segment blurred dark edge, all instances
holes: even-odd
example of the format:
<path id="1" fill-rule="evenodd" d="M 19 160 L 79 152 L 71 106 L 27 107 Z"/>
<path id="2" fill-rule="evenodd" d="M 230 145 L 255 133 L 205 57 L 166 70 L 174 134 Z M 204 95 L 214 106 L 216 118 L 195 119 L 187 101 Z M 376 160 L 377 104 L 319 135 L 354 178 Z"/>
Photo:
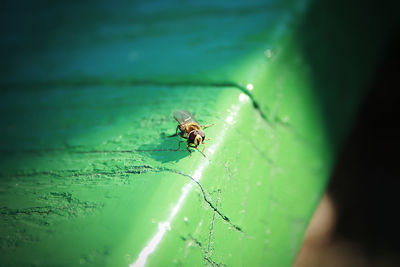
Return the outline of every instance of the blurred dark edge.
<path id="1" fill-rule="evenodd" d="M 376 71 L 374 79 L 371 85 L 371 90 L 362 106 L 353 129 L 341 152 L 334 170 L 328 189 L 338 209 L 338 219 L 336 229 L 336 235 L 356 243 L 360 246 L 365 254 L 374 257 L 382 253 L 400 253 L 400 235 L 399 220 L 397 216 L 399 200 L 400 181 L 399 160 L 399 132 L 397 125 L 399 121 L 398 110 L 400 99 L 398 92 L 399 86 L 400 70 L 399 66 L 400 58 L 400 39 L 398 35 L 390 44 Z"/>
<path id="2" fill-rule="evenodd" d="M 363 255 L 372 262 L 376 258 L 380 258 L 384 255 L 400 254 L 400 229 L 397 215 L 400 184 L 399 165 L 399 136 L 397 128 L 399 99 L 400 59 L 399 53 L 400 45 L 400 1 L 359 1 L 331 0 L 325 1 L 318 0 L 313 1 L 296 33 L 296 40 L 311 69 L 314 94 L 325 122 L 326 131 L 329 136 L 332 150 L 337 159 L 327 191 L 337 208 L 337 223 L 333 237 L 348 242 L 360 248 Z"/>
<path id="3" fill-rule="evenodd" d="M 368 0 L 364 1 L 328 0 L 316 0 L 311 3 L 296 33 L 296 42 L 312 73 L 312 89 L 325 122 L 325 127 L 330 139 L 333 154 L 338 153 L 355 121 L 357 112 L 361 103 L 371 88 L 370 84 L 376 83 L 373 80 L 381 67 L 393 51 L 389 52 L 394 49 L 393 44 L 399 34 L 400 22 L 399 12 L 400 8 L 400 1 L 383 0 L 379 1 Z"/>

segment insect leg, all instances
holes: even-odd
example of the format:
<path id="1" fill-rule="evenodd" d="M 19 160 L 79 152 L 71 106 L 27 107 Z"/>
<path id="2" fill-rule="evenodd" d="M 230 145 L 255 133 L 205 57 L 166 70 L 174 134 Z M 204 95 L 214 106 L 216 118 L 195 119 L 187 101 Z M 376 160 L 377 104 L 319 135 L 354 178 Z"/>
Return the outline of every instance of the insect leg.
<path id="1" fill-rule="evenodd" d="M 199 152 L 206 158 L 206 156 L 203 152 L 204 150 L 203 148 L 203 151 L 200 151 L 196 145 L 195 149 Z"/>
<path id="2" fill-rule="evenodd" d="M 203 142 L 204 146 L 203 145 L 202 154 L 204 152 L 206 145 L 207 144 Z"/>
<path id="3" fill-rule="evenodd" d="M 188 150 L 190 154 L 190 158 L 192 156 L 192 152 L 189 148 L 189 144 L 187 144 L 187 150 Z"/>
<path id="4" fill-rule="evenodd" d="M 197 148 L 199 147 L 192 144 L 189 144 L 188 147 L 193 147 L 194 148 L 206 158 L 207 158 L 205 154 Z"/>
<path id="5" fill-rule="evenodd" d="M 179 124 L 176 129 L 176 133 L 172 135 L 168 136 L 165 137 L 173 137 L 178 136 L 178 134 Z"/>
<path id="6" fill-rule="evenodd" d="M 179 135 L 178 142 L 178 148 L 175 150 L 173 151 L 178 151 L 180 147 L 181 140 L 179 139 L 181 138 Z"/>

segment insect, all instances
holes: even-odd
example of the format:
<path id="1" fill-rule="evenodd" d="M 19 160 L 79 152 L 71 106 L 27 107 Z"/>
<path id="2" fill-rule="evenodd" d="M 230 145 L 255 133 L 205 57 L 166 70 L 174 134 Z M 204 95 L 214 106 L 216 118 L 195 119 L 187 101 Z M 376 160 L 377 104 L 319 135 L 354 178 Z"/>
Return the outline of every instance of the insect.
<path id="1" fill-rule="evenodd" d="M 175 134 L 167 137 L 179 136 L 178 147 L 175 151 L 178 151 L 180 147 L 181 138 L 187 139 L 187 143 L 186 145 L 191 157 L 192 153 L 189 147 L 193 147 L 199 151 L 197 147 L 201 144 L 204 144 L 201 154 L 205 157 L 204 151 L 206 143 L 204 143 L 205 137 L 203 130 L 215 124 L 213 124 L 204 126 L 200 126 L 199 124 L 191 113 L 187 111 L 175 111 L 173 114 L 174 118 L 178 123 Z"/>

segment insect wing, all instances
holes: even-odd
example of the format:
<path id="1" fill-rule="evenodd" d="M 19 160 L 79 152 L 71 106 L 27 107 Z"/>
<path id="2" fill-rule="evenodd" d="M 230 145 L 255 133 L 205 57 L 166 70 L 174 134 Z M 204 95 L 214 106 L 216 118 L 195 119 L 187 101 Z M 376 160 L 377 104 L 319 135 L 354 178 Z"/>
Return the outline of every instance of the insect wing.
<path id="1" fill-rule="evenodd" d="M 186 111 L 175 111 L 173 115 L 175 119 L 178 123 L 182 125 L 182 124 L 186 124 L 192 122 L 197 123 L 197 122 L 194 117 L 190 112 Z"/>

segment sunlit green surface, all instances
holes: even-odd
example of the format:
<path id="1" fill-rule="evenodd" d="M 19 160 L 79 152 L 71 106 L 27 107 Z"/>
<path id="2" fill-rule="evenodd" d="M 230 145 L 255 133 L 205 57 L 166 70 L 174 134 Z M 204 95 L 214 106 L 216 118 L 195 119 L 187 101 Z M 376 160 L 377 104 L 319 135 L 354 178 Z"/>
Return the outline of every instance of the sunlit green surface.
<path id="1" fill-rule="evenodd" d="M 135 263 L 151 266 L 197 266 L 223 264 L 230 266 L 290 266 L 294 260 L 309 220 L 327 182 L 338 147 L 331 146 L 344 138 L 343 131 L 332 139 L 315 90 L 313 71 L 294 34 L 308 10 L 307 2 L 276 1 L 235 4 L 203 3 L 132 3 L 124 7 L 101 4 L 97 3 L 49 3 L 44 6 L 11 7 L 2 17 L 9 23 L 0 46 L 4 52 L 1 68 L 1 116 L 0 253 L 2 264 L 15 266 L 26 265 L 64 266 L 89 265 L 125 266 Z M 196 150 L 190 158 L 184 146 L 177 152 L 170 151 L 178 146 L 177 138 L 165 138 L 177 128 L 171 112 L 181 109 L 192 111 L 201 124 L 217 123 L 204 131 L 212 140 L 206 142 L 205 158 Z M 345 129 L 351 121 L 348 117 L 334 124 Z M 356 100 L 349 103 L 348 114 L 356 108 Z"/>
<path id="2" fill-rule="evenodd" d="M 287 129 L 268 125 L 254 108 L 248 97 L 234 88 L 192 87 L 120 87 L 117 94 L 111 86 L 63 88 L 36 91 L 29 100 L 35 105 L 13 104 L 13 110 L 25 113 L 21 122 L 29 122 L 39 115 L 37 132 L 29 132 L 35 140 L 29 140 L 18 122 L 14 121 L 13 132 L 26 136 L 26 142 L 2 147 L 9 151 L 2 167 L 2 229 L 3 247 L 10 253 L 1 257 L 9 263 L 55 264 L 60 262 L 70 265 L 85 263 L 93 264 L 126 265 L 135 261 L 140 252 L 157 232 L 160 223 L 170 220 L 170 229 L 156 248 L 156 252 L 149 257 L 149 264 L 171 263 L 193 265 L 200 265 L 204 262 L 221 262 L 225 264 L 273 262 L 289 264 L 296 252 L 309 216 L 321 192 L 321 185 L 326 175 L 320 149 L 306 149 L 310 145 L 297 141 L 297 136 Z M 163 135 L 173 133 L 176 125 L 168 111 L 183 108 L 195 109 L 201 123 L 216 122 L 205 134 L 214 139 L 207 142 L 207 159 L 195 151 L 191 159 L 185 148 L 177 152 L 152 150 L 177 148 L 177 139 L 168 139 Z M 199 178 L 206 197 L 230 223 L 213 211 L 197 184 L 182 173 Z M 188 185 L 193 187 L 181 203 L 177 205 L 183 194 L 182 188 Z M 201 101 L 192 101 L 187 89 L 195 95 L 203 94 Z M 74 114 L 79 114 L 72 125 L 70 121 Z M 49 98 L 54 101 L 39 101 L 43 98 Z M 174 208 L 179 210 L 171 219 Z M 99 94 L 92 99 L 94 89 Z"/>

